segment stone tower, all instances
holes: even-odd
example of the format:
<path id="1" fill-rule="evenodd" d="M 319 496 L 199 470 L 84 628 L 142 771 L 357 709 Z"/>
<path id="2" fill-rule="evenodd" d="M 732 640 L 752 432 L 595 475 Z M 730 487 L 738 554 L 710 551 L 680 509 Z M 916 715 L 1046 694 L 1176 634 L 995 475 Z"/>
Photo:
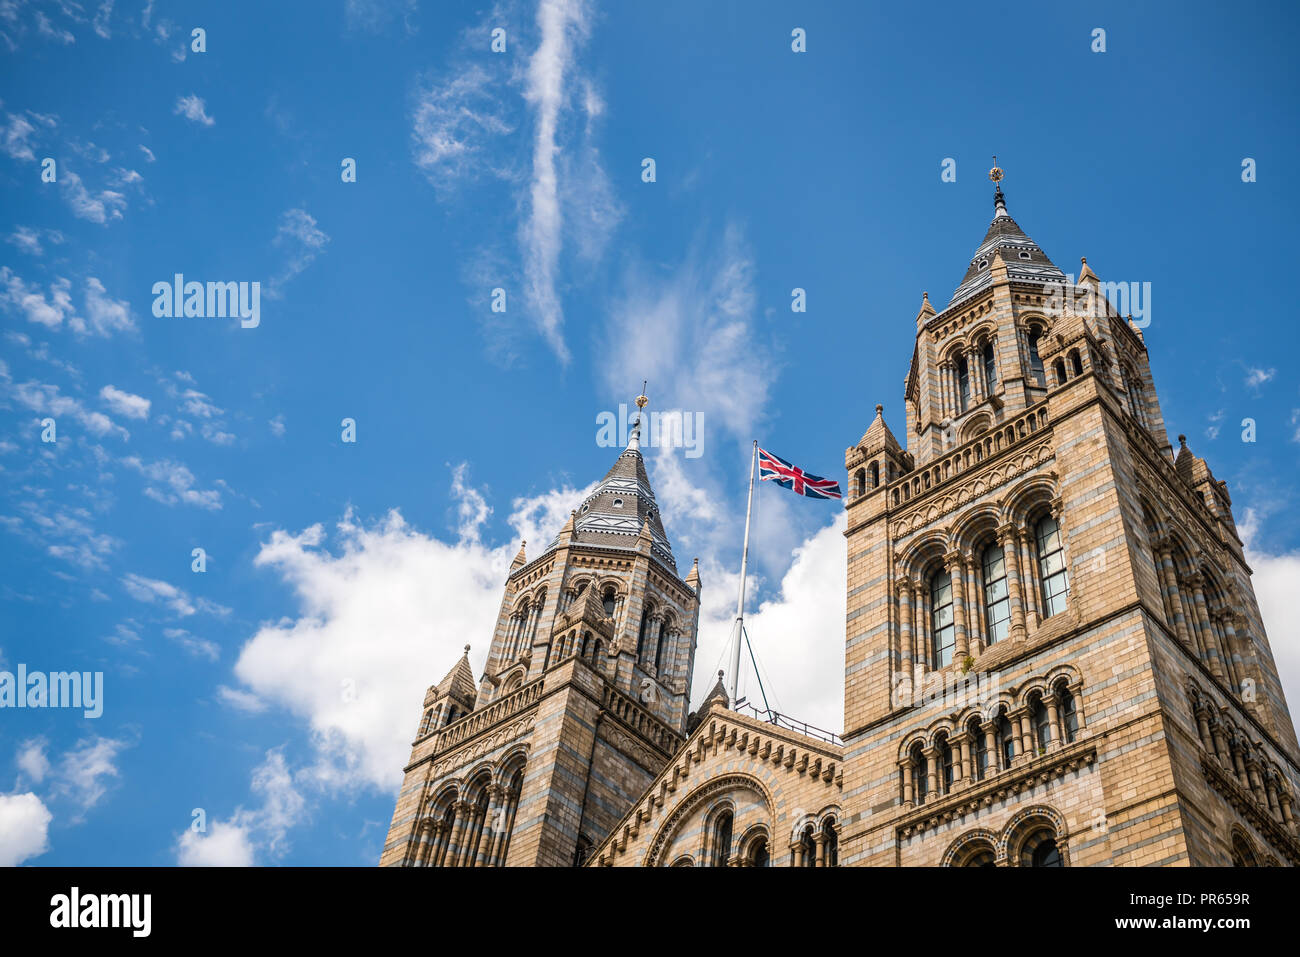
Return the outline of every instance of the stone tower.
<path id="1" fill-rule="evenodd" d="M 428 689 L 380 865 L 401 866 L 575 865 L 606 837 L 685 739 L 700 594 L 698 567 L 680 579 L 639 449 L 639 415 L 628 445 L 592 493 L 579 505 L 553 542 L 530 561 L 522 545 L 512 564 L 486 662 L 477 685 L 467 651 L 442 682 Z"/>
<path id="2" fill-rule="evenodd" d="M 1065 275 L 1009 215 L 999 183 L 993 220 L 949 304 L 939 312 L 923 294 L 905 387 L 905 448 L 886 425 L 881 406 L 860 441 L 846 452 L 849 486 L 842 863 L 852 865 L 1203 865 L 1300 862 L 1293 799 L 1299 779 L 1297 739 L 1259 613 L 1226 487 L 1180 438 L 1176 453 L 1167 436 L 1142 332 L 1114 308 L 1121 287 L 1103 285 L 1084 260 L 1078 278 Z"/>

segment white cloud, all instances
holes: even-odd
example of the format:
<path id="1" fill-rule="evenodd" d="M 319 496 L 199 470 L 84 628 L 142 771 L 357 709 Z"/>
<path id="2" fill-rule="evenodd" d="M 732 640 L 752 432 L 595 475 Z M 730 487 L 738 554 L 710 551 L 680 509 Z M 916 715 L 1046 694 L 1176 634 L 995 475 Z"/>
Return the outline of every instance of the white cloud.
<path id="1" fill-rule="evenodd" d="M 1249 388 L 1257 388 L 1261 385 L 1273 379 L 1277 371 L 1273 368 L 1263 369 L 1249 366 L 1245 380 L 1245 385 Z"/>
<path id="2" fill-rule="evenodd" d="M 203 126 L 210 127 L 215 124 L 215 120 L 207 114 L 205 100 L 194 94 L 178 98 L 173 111 L 174 115 L 182 115 L 186 118 Z"/>
<path id="3" fill-rule="evenodd" d="M 0 867 L 18 866 L 28 859 L 43 854 L 48 848 L 48 828 L 53 816 L 36 793 L 22 793 L 0 794 Z"/>
<path id="4" fill-rule="evenodd" d="M 255 695 L 247 692 L 221 685 L 217 690 L 219 699 L 224 703 L 237 710 L 249 713 L 261 713 L 268 709 L 266 704 Z"/>
<path id="5" fill-rule="evenodd" d="M 129 572 L 122 580 L 122 584 L 130 596 L 141 602 L 164 604 L 179 616 L 186 617 L 194 614 L 197 610 L 190 597 L 183 589 L 161 580 L 148 578 Z"/>
<path id="6" fill-rule="evenodd" d="M 104 39 L 111 39 L 109 24 L 115 0 L 102 0 L 93 21 L 93 29 L 98 36 Z"/>
<path id="7" fill-rule="evenodd" d="M 56 385 L 30 380 L 25 383 L 11 385 L 10 392 L 19 403 L 43 416 L 51 416 L 57 419 L 66 417 L 80 423 L 97 436 L 114 434 L 124 439 L 129 438 L 129 433 L 102 413 L 88 410 L 79 399 L 69 396 L 63 396 Z M 7 383 L 7 377 L 0 374 L 0 384 Z"/>
<path id="8" fill-rule="evenodd" d="M 105 559 L 120 543 L 116 538 L 95 532 L 92 522 L 92 515 L 86 508 L 65 506 L 34 499 L 19 502 L 15 509 L 22 515 L 0 516 L 0 524 L 37 546 L 45 549 L 48 554 L 87 569 L 103 569 L 107 567 Z"/>
<path id="9" fill-rule="evenodd" d="M 46 742 L 41 738 L 26 740 L 20 747 L 16 762 L 21 773 L 31 780 L 35 784 L 41 784 L 50 770 L 50 765 L 46 752 Z"/>
<path id="10" fill-rule="evenodd" d="M 116 761 L 119 754 L 127 745 L 126 741 L 96 737 L 80 740 L 77 746 L 65 753 L 55 772 L 56 777 L 55 794 L 70 799 L 75 805 L 74 820 L 78 820 L 101 800 L 107 792 L 111 780 L 120 776 Z"/>
<path id="11" fill-rule="evenodd" d="M 152 163 L 156 161 L 155 154 L 146 146 L 140 144 L 138 148 L 142 151 L 145 156 L 147 162 Z"/>
<path id="12" fill-rule="evenodd" d="M 410 528 L 396 511 L 371 526 L 362 525 L 349 513 L 338 524 L 335 550 L 326 549 L 326 530 L 318 524 L 296 534 L 277 529 L 262 547 L 254 564 L 276 570 L 296 596 L 298 617 L 263 624 L 240 651 L 234 675 L 259 701 L 282 706 L 308 723 L 318 758 L 309 774 L 324 786 L 393 788 L 399 778 L 424 690 L 449 670 L 469 635 L 482 660 L 501 598 L 501 584 L 518 545 L 517 540 L 494 548 L 483 545 L 471 517 L 486 514 L 476 503 L 460 517 L 460 539 L 452 544 Z M 537 551 L 545 547 L 578 500 L 570 498 L 562 517 L 549 494 L 541 505 L 525 499 L 514 502 L 517 535 L 533 537 Z M 462 478 L 460 496 L 469 494 Z"/>
<path id="13" fill-rule="evenodd" d="M 199 657 L 205 657 L 213 661 L 219 660 L 219 646 L 209 640 L 196 636 L 184 629 L 178 628 L 166 628 L 164 632 L 165 637 L 179 645 L 192 656 Z"/>
<path id="14" fill-rule="evenodd" d="M 253 866 L 258 851 L 271 859 L 279 858 L 288 850 L 287 831 L 294 826 L 303 823 L 307 803 L 298 790 L 280 750 L 267 751 L 264 763 L 253 771 L 251 791 L 261 799 L 261 806 L 253 809 L 238 808 L 229 820 L 208 821 L 208 831 L 203 833 L 190 829 L 177 839 L 177 863 L 182 866 Z"/>
<path id="15" fill-rule="evenodd" d="M 657 406 L 677 408 L 701 415 L 706 438 L 715 450 L 723 432 L 748 443 L 765 408 L 776 369 L 768 347 L 759 338 L 756 327 L 755 267 L 739 227 L 728 226 L 717 250 L 707 251 L 697 241 L 676 271 L 664 277 L 633 266 L 624 282 L 624 291 L 611 310 L 601 366 L 608 389 L 615 395 L 625 394 L 629 382 L 651 381 Z M 623 344 L 636 341 L 636 349 L 626 349 Z"/>
<path id="16" fill-rule="evenodd" d="M 65 166 L 58 173 L 64 199 L 76 217 L 100 224 L 104 224 L 111 220 L 121 219 L 126 205 L 126 200 L 122 193 L 110 190 L 104 190 L 94 193 L 85 186 L 79 175 Z"/>
<path id="17" fill-rule="evenodd" d="M 36 128 L 29 120 L 22 116 L 7 113 L 7 125 L 0 129 L 0 149 L 13 160 L 34 161 L 35 156 L 30 139 Z"/>
<path id="18" fill-rule="evenodd" d="M 556 288 L 564 222 L 556 164 L 558 124 L 566 100 L 565 76 L 571 69 L 575 48 L 585 40 L 587 32 L 585 3 L 580 0 L 540 0 L 537 17 L 541 40 L 529 62 L 524 98 L 535 110 L 535 124 L 532 173 L 527 200 L 528 216 L 520 227 L 527 295 L 543 336 L 562 362 L 568 362 L 569 353 L 563 338 L 563 308 Z"/>
<path id="19" fill-rule="evenodd" d="M 28 321 L 54 329 L 59 328 L 65 319 L 71 317 L 74 311 L 71 301 L 71 282 L 63 278 L 56 278 L 51 284 L 48 298 L 36 284 L 29 285 L 7 266 L 0 268 L 0 304 L 8 311 L 17 310 L 23 314 Z"/>
<path id="20" fill-rule="evenodd" d="M 99 394 L 101 399 L 117 414 L 136 419 L 147 419 L 149 415 L 151 400 L 119 389 L 110 384 L 103 387 Z"/>
<path id="21" fill-rule="evenodd" d="M 1258 532 L 1258 516 L 1248 507 L 1238 527 L 1239 534 L 1245 546 L 1245 557 L 1253 572 L 1252 583 L 1271 649 L 1288 704 L 1294 714 L 1300 703 L 1300 619 L 1294 614 L 1295 592 L 1300 579 L 1300 551 L 1269 553 L 1255 548 L 1253 544 Z"/>
<path id="22" fill-rule="evenodd" d="M 266 291 L 268 298 L 282 298 L 283 286 L 307 268 L 330 241 L 330 237 L 317 225 L 317 221 L 303 209 L 291 209 L 283 212 L 273 243 L 287 251 L 288 257 L 280 273 L 271 280 Z"/>
<path id="23" fill-rule="evenodd" d="M 196 479 L 192 472 L 182 464 L 168 459 L 145 462 L 138 457 L 132 456 L 122 459 L 123 464 L 136 471 L 151 481 L 159 484 L 145 487 L 144 494 L 163 504 L 170 505 L 181 503 L 215 511 L 222 507 L 221 495 L 217 489 L 198 489 L 194 487 Z"/>
<path id="24" fill-rule="evenodd" d="M 236 824 L 218 820 L 210 823 L 207 831 L 202 833 L 191 830 L 184 832 L 177 841 L 177 864 L 184 867 L 252 867 L 255 862 L 254 850 L 247 832 L 244 828 Z"/>
<path id="25" fill-rule="evenodd" d="M 284 414 L 277 414 L 273 419 L 269 420 L 268 424 L 273 435 L 277 437 L 282 437 L 286 432 L 286 426 Z"/>
<path id="26" fill-rule="evenodd" d="M 487 163 L 485 148 L 490 138 L 507 135 L 515 130 L 497 93 L 501 81 L 480 64 L 466 63 L 441 83 L 430 83 L 418 92 L 413 115 L 413 139 L 415 146 L 415 164 L 424 172 L 440 195 L 446 197 L 463 181 L 473 179 Z"/>
<path id="27" fill-rule="evenodd" d="M 57 42 L 67 45 L 73 44 L 75 40 L 74 36 L 68 31 L 54 26 L 46 14 L 40 11 L 34 15 L 39 34 Z"/>
<path id="28" fill-rule="evenodd" d="M 745 625 L 763 672 L 763 679 L 772 709 L 823 729 L 839 732 L 843 722 L 844 648 L 847 566 L 844 513 L 839 511 L 835 519 L 793 550 L 793 561 L 781 580 L 779 591 L 746 615 Z M 738 571 L 711 564 L 700 570 L 704 587 L 692 698 L 697 705 L 714 686 L 717 668 L 728 668 L 726 648 L 735 618 Z M 756 706 L 762 707 L 762 697 L 746 652 L 742 654 L 741 691 Z"/>

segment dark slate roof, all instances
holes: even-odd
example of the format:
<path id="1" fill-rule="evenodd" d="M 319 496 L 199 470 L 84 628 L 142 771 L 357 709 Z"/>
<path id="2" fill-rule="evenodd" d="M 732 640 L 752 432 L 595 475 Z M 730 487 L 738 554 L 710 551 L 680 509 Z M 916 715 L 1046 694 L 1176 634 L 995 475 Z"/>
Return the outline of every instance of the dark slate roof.
<path id="1" fill-rule="evenodd" d="M 574 542 L 602 547 L 635 548 L 643 525 L 649 521 L 653 553 L 675 573 L 675 561 L 666 535 L 641 453 L 636 447 L 624 450 L 594 490 L 578 507 L 574 527 Z M 558 539 L 549 546 L 556 547 Z"/>
<path id="2" fill-rule="evenodd" d="M 995 215 L 965 274 L 946 308 L 959 304 L 987 287 L 990 282 L 990 268 L 994 252 L 999 250 L 1011 280 L 1047 283 L 1064 283 L 1065 277 L 1061 271 L 1007 213 L 1000 189 L 995 200 Z"/>

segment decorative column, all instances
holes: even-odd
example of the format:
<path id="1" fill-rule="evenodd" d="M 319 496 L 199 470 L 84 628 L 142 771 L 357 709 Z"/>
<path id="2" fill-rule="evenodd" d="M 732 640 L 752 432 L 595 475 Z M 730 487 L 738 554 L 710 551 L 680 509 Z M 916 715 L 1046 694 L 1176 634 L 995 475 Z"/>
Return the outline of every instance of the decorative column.
<path id="1" fill-rule="evenodd" d="M 1010 638 L 1014 641 L 1023 641 L 1026 636 L 1025 609 L 1016 551 L 1017 531 L 1013 525 L 1007 524 L 998 529 L 998 543 L 1003 547 L 1005 568 L 1007 577 L 1011 619 Z"/>
<path id="2" fill-rule="evenodd" d="M 1296 825 L 1293 817 L 1292 806 L 1292 800 L 1290 796 L 1286 791 L 1279 794 L 1279 802 L 1284 825 L 1292 834 L 1296 834 Z"/>
<path id="3" fill-rule="evenodd" d="M 1212 639 L 1212 630 L 1210 625 L 1207 605 L 1204 595 L 1204 579 L 1201 574 L 1196 573 L 1188 578 L 1192 589 L 1197 631 L 1200 636 L 1200 643 L 1204 648 L 1210 670 L 1214 677 L 1222 681 L 1226 680 L 1223 665 L 1217 645 Z"/>
<path id="4" fill-rule="evenodd" d="M 903 778 L 903 806 L 909 808 L 914 806 L 914 792 L 912 763 L 910 757 L 900 762 Z"/>
<path id="5" fill-rule="evenodd" d="M 1207 712 L 1204 706 L 1196 708 L 1196 716 L 1199 734 L 1201 740 L 1202 746 L 1212 751 L 1214 750 L 1214 745 L 1209 726 Z"/>
<path id="6" fill-rule="evenodd" d="M 500 829 L 495 826 L 501 813 L 501 799 L 505 788 L 499 785 L 490 785 L 489 790 L 489 803 L 485 816 L 483 826 L 483 836 L 473 866 L 478 867 L 490 866 L 493 855 L 494 846 L 500 835 Z"/>
<path id="7" fill-rule="evenodd" d="M 927 789 L 927 795 L 939 795 L 938 779 L 938 754 L 937 749 L 931 747 L 923 750 L 922 754 L 926 761 Z"/>
<path id="8" fill-rule="evenodd" d="M 968 629 L 969 655 L 976 658 L 982 653 L 986 645 L 984 632 L 986 625 L 980 593 L 980 584 L 978 572 L 978 563 L 973 556 L 968 556 L 965 563 L 968 604 Z"/>
<path id="9" fill-rule="evenodd" d="M 825 859 L 827 837 L 823 829 L 819 829 L 814 836 L 815 846 L 815 854 L 814 867 L 822 867 L 826 866 Z"/>
<path id="10" fill-rule="evenodd" d="M 1217 610 L 1218 620 L 1224 639 L 1225 668 L 1235 694 L 1240 695 L 1243 690 L 1240 675 L 1241 662 L 1240 657 L 1233 655 L 1237 646 L 1236 631 L 1233 619 L 1235 615 L 1222 610 Z"/>
<path id="11" fill-rule="evenodd" d="M 1013 763 L 1017 765 L 1032 759 L 1033 752 L 1032 743 L 1032 729 L 1027 710 L 1021 709 L 1013 713 L 1008 714 L 1008 718 L 1012 725 L 1013 731 L 1017 739 L 1017 752 Z"/>
<path id="12" fill-rule="evenodd" d="M 953 606 L 955 643 L 954 661 L 962 661 L 969 654 L 969 644 L 967 634 L 964 569 L 965 561 L 960 551 L 954 550 L 945 557 L 946 567 L 950 577 Z"/>
<path id="13" fill-rule="evenodd" d="M 804 848 L 801 840 L 797 840 L 789 845 L 792 853 L 792 866 L 797 868 L 803 866 L 803 862 Z"/>
<path id="14" fill-rule="evenodd" d="M 1173 554 L 1167 538 L 1160 540 L 1159 545 L 1162 569 L 1169 606 L 1173 616 L 1172 624 L 1179 639 L 1187 649 L 1194 650 L 1183 611 L 1183 605 L 1179 590 Z"/>
<path id="15" fill-rule="evenodd" d="M 912 677 L 913 650 L 912 645 L 912 597 L 911 583 L 906 580 L 899 580 L 896 585 L 899 607 L 899 649 L 900 667 L 906 667 L 910 681 Z"/>
<path id="16" fill-rule="evenodd" d="M 985 737 L 985 752 L 989 757 L 990 770 L 995 774 L 1000 766 L 1000 756 L 997 751 L 996 744 L 996 731 L 997 727 L 996 718 L 987 722 L 981 723 L 980 728 Z"/>
<path id="17" fill-rule="evenodd" d="M 470 819 L 473 809 L 471 805 L 461 799 L 454 803 L 456 814 L 448 847 L 444 858 L 446 867 L 456 867 L 460 865 L 460 860 Z"/>
<path id="18" fill-rule="evenodd" d="M 1036 629 L 1041 621 L 1041 617 L 1038 605 L 1038 591 L 1034 569 L 1034 558 L 1032 536 L 1027 530 L 1022 529 L 1017 532 L 1018 550 L 1022 560 L 1021 566 L 1024 570 L 1024 595 L 1026 600 L 1028 628 Z"/>
<path id="19" fill-rule="evenodd" d="M 1232 770 L 1230 759 L 1231 752 L 1221 725 L 1217 720 L 1211 725 L 1215 756 L 1221 765 L 1230 771 Z"/>
<path id="20" fill-rule="evenodd" d="M 1042 697 L 1043 704 L 1048 710 L 1049 741 L 1047 747 L 1048 752 L 1060 749 L 1064 740 L 1063 730 L 1060 726 L 1059 701 L 1054 691 Z"/>
<path id="21" fill-rule="evenodd" d="M 432 830 L 432 840 L 430 850 L 423 865 L 436 867 L 441 866 L 443 855 L 449 836 L 449 827 L 446 821 L 441 819 L 433 823 Z"/>
<path id="22" fill-rule="evenodd" d="M 911 586 L 916 599 L 912 604 L 913 622 L 913 664 L 914 696 L 916 685 L 923 679 L 927 668 L 928 656 L 925 649 L 924 607 L 925 603 L 925 594 L 922 590 L 922 583 L 914 579 Z"/>
<path id="23" fill-rule="evenodd" d="M 954 789 L 962 786 L 969 780 L 974 781 L 973 765 L 970 764 L 970 737 L 969 732 L 964 732 L 954 738 L 957 748 L 957 754 L 954 781 Z M 971 768 L 968 777 L 967 768 Z"/>

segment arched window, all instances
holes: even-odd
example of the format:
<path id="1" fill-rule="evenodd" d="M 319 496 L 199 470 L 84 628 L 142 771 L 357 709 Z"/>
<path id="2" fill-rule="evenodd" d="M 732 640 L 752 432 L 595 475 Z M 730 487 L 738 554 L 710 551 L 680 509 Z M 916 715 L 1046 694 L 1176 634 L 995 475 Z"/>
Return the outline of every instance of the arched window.
<path id="1" fill-rule="evenodd" d="M 984 376 L 988 391 L 991 394 L 997 381 L 997 372 L 995 355 L 992 343 L 985 343 L 982 355 Z"/>
<path id="2" fill-rule="evenodd" d="M 967 359 L 964 354 L 958 361 L 958 373 L 960 397 L 960 411 L 965 411 L 969 405 L 971 396 L 970 387 L 970 372 Z"/>
<path id="3" fill-rule="evenodd" d="M 1034 733 L 1037 746 L 1040 754 L 1044 753 L 1050 744 L 1051 732 L 1049 714 L 1040 697 L 1036 695 L 1030 699 L 1030 718 Z"/>
<path id="4" fill-rule="evenodd" d="M 1077 349 L 1070 351 L 1069 356 L 1071 367 L 1072 375 L 1076 377 L 1083 374 L 1083 370 L 1080 353 Z"/>
<path id="5" fill-rule="evenodd" d="M 972 847 L 953 865 L 959 867 L 996 867 L 995 853 L 992 847 L 986 843 L 980 842 Z"/>
<path id="6" fill-rule="evenodd" d="M 766 837 L 758 837 L 751 844 L 749 850 L 747 859 L 750 866 L 757 867 L 766 867 L 770 866 L 770 852 L 768 842 Z"/>
<path id="7" fill-rule="evenodd" d="M 612 586 L 606 588 L 603 595 L 603 607 L 605 615 L 609 617 L 613 617 L 615 612 L 617 594 Z"/>
<path id="8" fill-rule="evenodd" d="M 718 816 L 714 824 L 713 832 L 712 867 L 725 867 L 731 855 L 732 834 L 733 826 L 733 813 L 729 809 Z"/>
<path id="9" fill-rule="evenodd" d="M 647 606 L 643 612 L 640 625 L 636 649 L 636 658 L 638 662 L 642 662 L 644 655 L 646 638 L 649 628 L 653 611 L 653 606 Z"/>
<path id="10" fill-rule="evenodd" d="M 867 489 L 866 482 L 866 473 L 865 469 L 860 469 L 856 472 L 855 479 L 855 490 L 857 495 L 865 494 Z"/>
<path id="11" fill-rule="evenodd" d="M 1039 352 L 1039 343 L 1042 333 L 1037 327 L 1030 329 L 1028 335 L 1028 347 L 1030 367 L 1030 374 L 1035 384 L 1041 387 L 1046 385 L 1044 365 Z"/>
<path id="12" fill-rule="evenodd" d="M 937 669 L 945 667 L 951 663 L 955 642 L 955 630 L 953 612 L 953 599 L 950 573 L 945 571 L 935 574 L 931 581 L 930 597 L 931 601 L 931 638 L 933 667 Z"/>
<path id="13" fill-rule="evenodd" d="M 1232 839 L 1232 866 L 1237 867 L 1258 867 L 1258 861 L 1248 842 L 1239 833 L 1234 833 Z"/>
<path id="14" fill-rule="evenodd" d="M 1014 759 L 1017 750 L 1016 745 L 1016 736 L 1004 708 L 1000 711 L 997 723 L 996 739 L 1000 751 L 1003 769 L 1010 768 Z"/>
<path id="15" fill-rule="evenodd" d="M 1037 523 L 1036 530 L 1040 584 L 1042 599 L 1042 617 L 1047 618 L 1065 610 L 1068 590 L 1068 577 L 1059 523 L 1053 516 L 1047 514 Z"/>
<path id="16" fill-rule="evenodd" d="M 1021 852 L 1021 866 L 1030 867 L 1064 867 L 1063 862 L 1055 836 L 1051 830 L 1045 828 L 1036 831 L 1028 837 L 1022 845 Z"/>
<path id="17" fill-rule="evenodd" d="M 972 718 L 967 725 L 967 732 L 970 739 L 970 751 L 972 758 L 972 775 L 975 780 L 982 780 L 988 772 L 991 756 L 986 745 L 986 739 L 978 718 Z"/>
<path id="18" fill-rule="evenodd" d="M 880 481 L 880 470 L 878 462 L 872 462 L 870 465 L 870 488 L 873 489 L 879 487 Z"/>
<path id="19" fill-rule="evenodd" d="M 428 731 L 432 725 L 434 712 L 431 708 L 425 714 L 421 724 L 419 733 L 422 735 Z"/>
<path id="20" fill-rule="evenodd" d="M 814 867 L 816 863 L 816 847 L 814 835 L 814 828 L 812 824 L 808 824 L 801 835 L 800 844 L 802 851 L 802 866 L 807 867 Z"/>
<path id="21" fill-rule="evenodd" d="M 1067 687 L 1062 684 L 1058 686 L 1057 693 L 1059 704 L 1058 708 L 1061 722 L 1064 743 L 1073 743 L 1078 733 L 1078 719 L 1077 704 L 1073 695 Z"/>
<path id="22" fill-rule="evenodd" d="M 952 748 L 945 734 L 940 740 L 938 747 L 941 778 L 940 784 L 944 793 L 950 793 L 954 780 L 954 758 Z"/>
<path id="23" fill-rule="evenodd" d="M 1054 364 L 1054 368 L 1056 380 L 1057 387 L 1064 385 L 1067 381 L 1065 364 L 1063 360 L 1057 359 Z"/>
<path id="24" fill-rule="evenodd" d="M 838 867 L 838 833 L 835 818 L 830 817 L 822 824 L 824 837 L 824 866 L 831 867 Z"/>
<path id="25" fill-rule="evenodd" d="M 913 745 L 910 756 L 914 795 L 914 803 L 919 805 L 924 803 L 928 794 L 927 763 L 921 745 L 918 743 Z"/>
<path id="26" fill-rule="evenodd" d="M 668 651 L 675 625 L 674 619 L 666 618 L 661 625 L 654 657 L 654 666 L 657 673 L 665 663 L 671 662 L 671 656 Z"/>
<path id="27" fill-rule="evenodd" d="M 1005 563 L 1005 554 L 1002 547 L 993 542 L 985 549 L 982 556 L 985 612 L 987 625 L 988 643 L 992 644 L 1005 638 L 1008 633 L 1010 618 L 1009 599 Z"/>

